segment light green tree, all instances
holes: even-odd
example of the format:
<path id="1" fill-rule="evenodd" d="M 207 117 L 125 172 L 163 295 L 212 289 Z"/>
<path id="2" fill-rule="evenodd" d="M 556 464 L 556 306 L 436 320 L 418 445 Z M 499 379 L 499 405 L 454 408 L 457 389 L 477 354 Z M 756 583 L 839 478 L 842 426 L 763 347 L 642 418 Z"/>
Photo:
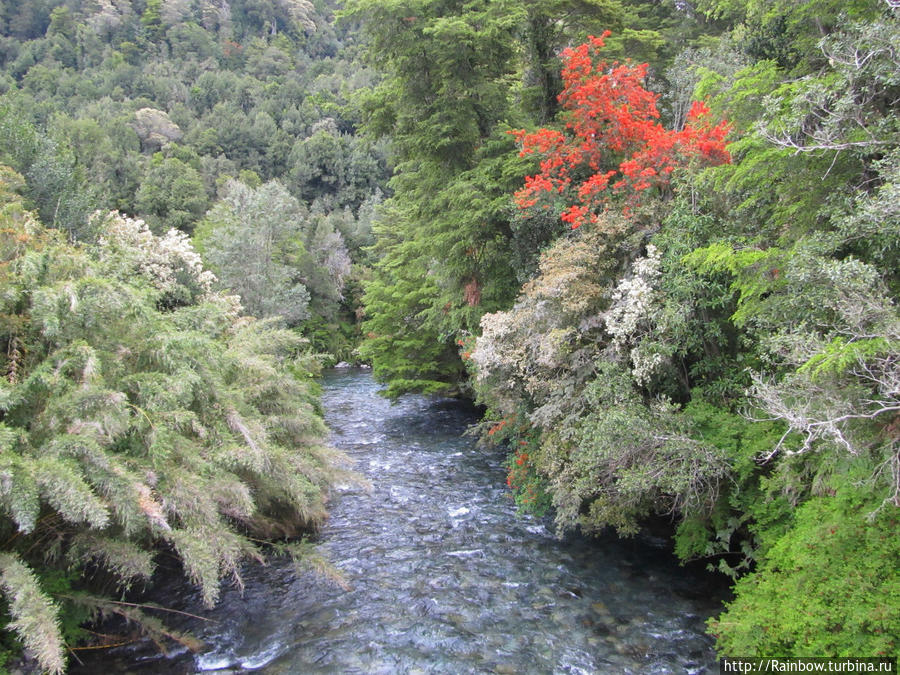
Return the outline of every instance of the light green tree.
<path id="1" fill-rule="evenodd" d="M 0 555 L 0 583 L 14 621 L 12 625 L 48 671 L 60 672 L 63 662 L 58 616 L 79 607 L 124 614 L 157 636 L 189 641 L 137 612 L 92 594 L 87 581 L 70 583 L 51 598 L 41 581 L 55 569 L 95 566 L 107 571 L 121 589 L 151 578 L 159 546 L 173 550 L 209 605 L 216 601 L 223 576 L 240 583 L 242 561 L 262 558 L 260 539 L 298 536 L 325 518 L 325 490 L 336 469 L 334 453 L 322 444 L 325 430 L 317 411 L 314 387 L 309 377 L 316 365 L 304 356 L 305 341 L 295 334 L 243 316 L 236 299 L 213 291 L 213 279 L 181 232 L 156 237 L 144 224 L 113 213 L 95 224 L 100 243 L 86 248 L 69 245 L 57 232 L 46 230 L 9 194 L 1 211 L 0 254 L 2 297 L 0 337 L 4 345 L 0 391 L 0 525 L 6 542 Z"/>

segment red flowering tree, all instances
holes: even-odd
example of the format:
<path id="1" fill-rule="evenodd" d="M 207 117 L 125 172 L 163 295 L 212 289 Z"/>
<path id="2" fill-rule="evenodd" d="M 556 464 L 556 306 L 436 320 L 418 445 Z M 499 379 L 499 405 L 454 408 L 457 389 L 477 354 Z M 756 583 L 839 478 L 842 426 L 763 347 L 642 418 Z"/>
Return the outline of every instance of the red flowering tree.
<path id="1" fill-rule="evenodd" d="M 643 87 L 648 64 L 637 65 L 599 60 L 598 53 L 610 31 L 599 37 L 590 36 L 587 43 L 563 51 L 563 90 L 558 99 L 567 113 L 564 131 L 543 128 L 530 134 L 523 129 L 513 132 L 519 141 L 522 156 L 535 153 L 543 156 L 540 173 L 526 178 L 525 186 L 514 195 L 519 208 L 530 208 L 541 202 L 549 209 L 547 201 L 552 195 L 561 195 L 571 203 L 560 216 L 574 228 L 596 220 L 598 212 L 607 206 L 612 192 L 626 193 L 632 201 L 638 201 L 641 193 L 653 187 L 665 189 L 674 170 L 697 160 L 712 165 L 731 161 L 723 141 L 730 127 L 725 121 L 712 125 L 707 107 L 698 101 L 693 104 L 684 130 L 666 130 L 658 121 L 657 96 Z"/>

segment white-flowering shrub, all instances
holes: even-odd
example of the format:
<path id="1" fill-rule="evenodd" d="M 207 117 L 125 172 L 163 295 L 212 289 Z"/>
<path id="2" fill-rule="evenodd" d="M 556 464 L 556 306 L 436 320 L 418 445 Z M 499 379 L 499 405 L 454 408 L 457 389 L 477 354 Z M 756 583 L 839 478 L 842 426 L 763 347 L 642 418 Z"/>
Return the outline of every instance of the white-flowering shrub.
<path id="1" fill-rule="evenodd" d="M 641 344 L 630 351 L 630 356 L 632 367 L 631 374 L 637 384 L 646 385 L 650 382 L 652 378 L 666 362 L 666 356 L 658 350 L 653 349 L 654 345 L 645 345 Z"/>
<path id="2" fill-rule="evenodd" d="M 611 344 L 618 353 L 627 353 L 633 366 L 632 374 L 639 384 L 646 384 L 665 360 L 663 354 L 639 343 L 641 338 L 651 330 L 653 317 L 662 302 L 662 294 L 658 287 L 661 271 L 661 252 L 651 243 L 647 248 L 647 255 L 634 261 L 631 275 L 620 282 L 612 294 L 612 305 L 604 316 L 605 327 L 612 339 Z"/>
<path id="3" fill-rule="evenodd" d="M 203 298 L 211 293 L 216 278 L 211 271 L 205 270 L 199 254 L 194 250 L 189 238 L 185 233 L 172 229 L 161 237 L 154 235 L 143 220 L 128 218 L 117 212 L 110 212 L 104 216 L 98 213 L 94 216 L 95 221 L 100 220 L 99 257 L 101 262 L 115 269 L 121 274 L 136 274 L 142 276 L 168 300 L 183 303 Z"/>
<path id="4" fill-rule="evenodd" d="M 660 252 L 653 244 L 647 246 L 647 256 L 634 261 L 631 276 L 622 280 L 612 294 L 612 305 L 604 317 L 606 328 L 612 339 L 612 343 L 617 350 L 622 351 L 640 333 L 654 306 L 659 300 L 658 290 L 654 287 L 660 276 Z"/>
<path id="5" fill-rule="evenodd" d="M 482 332 L 471 355 L 471 362 L 475 368 L 476 389 L 483 400 L 496 410 L 508 414 L 527 401 L 526 407 L 549 406 L 544 416 L 550 424 L 560 410 L 555 397 L 566 388 L 560 383 L 579 381 L 589 373 L 598 349 L 596 341 L 602 328 L 601 316 L 608 299 L 608 290 L 616 259 L 599 232 L 584 232 L 579 238 L 561 240 L 544 254 L 541 261 L 541 274 L 526 285 L 517 303 L 509 311 L 483 315 L 481 323 Z"/>
<path id="6" fill-rule="evenodd" d="M 478 338 L 475 349 L 471 355 L 471 360 L 476 368 L 476 381 L 482 382 L 492 373 L 510 366 L 515 360 L 515 350 L 509 349 L 510 345 L 508 341 L 514 330 L 514 315 L 509 311 L 484 314 L 481 320 L 482 335 Z"/>

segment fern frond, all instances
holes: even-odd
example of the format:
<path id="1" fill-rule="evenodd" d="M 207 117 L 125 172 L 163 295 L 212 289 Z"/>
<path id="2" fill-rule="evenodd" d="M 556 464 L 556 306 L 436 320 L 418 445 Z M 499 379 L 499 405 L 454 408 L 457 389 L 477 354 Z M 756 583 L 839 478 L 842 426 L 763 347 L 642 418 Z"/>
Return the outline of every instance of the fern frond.
<path id="1" fill-rule="evenodd" d="M 65 670 L 64 645 L 59 625 L 58 610 L 52 600 L 42 591 L 34 574 L 16 555 L 9 553 L 0 553 L 0 586 L 9 603 L 10 612 L 14 620 L 10 625 L 17 633 L 28 650 L 32 651 L 43 669 L 51 673 L 58 674 Z"/>
<path id="2" fill-rule="evenodd" d="M 821 353 L 815 355 L 797 369 L 799 373 L 810 373 L 814 378 L 829 374 L 837 374 L 845 372 L 855 365 L 878 356 L 898 353 L 898 345 L 883 337 L 866 338 L 850 341 L 842 337 L 835 337 L 825 348 Z"/>
<path id="3" fill-rule="evenodd" d="M 257 471 L 266 472 L 269 467 L 269 463 L 267 454 L 264 449 L 265 439 L 265 433 L 263 429 L 259 427 L 250 429 L 236 410 L 232 408 L 226 411 L 226 421 L 229 427 L 235 434 L 239 434 L 243 439 L 251 452 L 252 462 Z"/>
<path id="4" fill-rule="evenodd" d="M 67 457 L 77 460 L 84 478 L 109 506 L 115 520 L 123 529 L 126 536 L 132 536 L 147 525 L 146 511 L 140 507 L 142 478 L 123 463 L 120 455 L 113 450 L 106 449 L 96 442 L 96 439 L 82 435 L 61 435 L 52 439 L 40 447 L 39 454 L 48 457 Z"/>
<path id="5" fill-rule="evenodd" d="M 142 548 L 134 542 L 116 538 L 111 538 L 89 533 L 80 533 L 73 538 L 68 555 L 69 561 L 83 564 L 91 562 L 97 563 L 114 574 L 119 580 L 124 589 L 128 589 L 135 580 L 149 581 L 155 569 L 154 557 L 153 553 Z"/>
<path id="6" fill-rule="evenodd" d="M 33 463 L 34 477 L 42 497 L 66 520 L 73 523 L 85 523 L 95 528 L 102 529 L 109 523 L 109 509 L 97 496 L 85 481 L 75 462 L 64 458 L 43 457 Z"/>
<path id="7" fill-rule="evenodd" d="M 0 454 L 0 502 L 15 523 L 19 531 L 26 534 L 34 530 L 40 509 L 39 488 L 31 470 L 30 461 L 7 452 Z"/>
<path id="8" fill-rule="evenodd" d="M 209 492 L 218 505 L 221 514 L 236 521 L 245 522 L 249 521 L 256 510 L 256 505 L 251 490 L 247 484 L 235 478 L 223 477 L 212 482 L 209 488 Z"/>
<path id="9" fill-rule="evenodd" d="M 219 582 L 223 576 L 232 575 L 237 583 L 242 586 L 239 570 L 241 561 L 246 558 L 251 558 L 260 562 L 264 560 L 258 549 L 247 539 L 228 529 L 223 523 L 215 532 L 186 529 L 173 530 L 168 537 L 175 547 L 191 581 L 199 586 L 204 603 L 208 607 L 214 606 L 220 595 Z"/>

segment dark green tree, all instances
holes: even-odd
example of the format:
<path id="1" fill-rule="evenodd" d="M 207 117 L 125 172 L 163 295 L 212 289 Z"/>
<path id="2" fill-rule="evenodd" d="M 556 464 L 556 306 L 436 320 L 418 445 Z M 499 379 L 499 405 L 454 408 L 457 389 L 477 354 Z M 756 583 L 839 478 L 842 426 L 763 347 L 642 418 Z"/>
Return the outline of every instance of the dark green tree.
<path id="1" fill-rule="evenodd" d="M 163 0 L 147 0 L 143 13 L 141 14 L 140 23 L 147 32 L 151 40 L 156 40 L 160 38 L 163 32 L 162 14 Z"/>
<path id="2" fill-rule="evenodd" d="M 44 221 L 65 230 L 75 238 L 89 238 L 88 217 L 95 207 L 96 202 L 88 185 L 83 171 L 70 147 L 38 129 L 27 111 L 29 99 L 19 96 L 11 96 L 5 101 L 0 103 L 0 157 L 27 178 L 26 194 L 32 201 Z"/>
<path id="3" fill-rule="evenodd" d="M 149 167 L 143 177 L 135 197 L 135 207 L 137 212 L 146 218 L 155 232 L 162 232 L 170 228 L 180 229 L 188 233 L 203 214 L 208 204 L 206 191 L 202 178 L 196 169 L 175 157 L 164 158 L 161 154 L 157 154 L 152 160 Z"/>
<path id="4" fill-rule="evenodd" d="M 376 230 L 376 275 L 366 290 L 367 337 L 361 353 L 373 361 L 377 377 L 390 382 L 389 396 L 408 391 L 454 391 L 462 382 L 463 371 L 456 342 L 463 330 L 472 329 L 484 308 L 508 301 L 514 289 L 508 285 L 501 293 L 483 291 L 492 279 L 512 279 L 508 258 L 496 255 L 496 241 L 509 235 L 508 225 L 499 215 L 496 200 L 505 192 L 506 184 L 481 184 L 473 173 L 481 157 L 494 158 L 497 143 L 490 140 L 509 111 L 514 58 L 514 34 L 522 14 L 513 2 L 469 3 L 441 2 L 349 2 L 346 16 L 362 21 L 370 38 L 369 50 L 388 69 L 388 76 L 365 103 L 371 133 L 390 135 L 398 159 L 391 187 L 395 194 L 385 207 Z M 498 178 L 485 169 L 479 178 Z"/>

